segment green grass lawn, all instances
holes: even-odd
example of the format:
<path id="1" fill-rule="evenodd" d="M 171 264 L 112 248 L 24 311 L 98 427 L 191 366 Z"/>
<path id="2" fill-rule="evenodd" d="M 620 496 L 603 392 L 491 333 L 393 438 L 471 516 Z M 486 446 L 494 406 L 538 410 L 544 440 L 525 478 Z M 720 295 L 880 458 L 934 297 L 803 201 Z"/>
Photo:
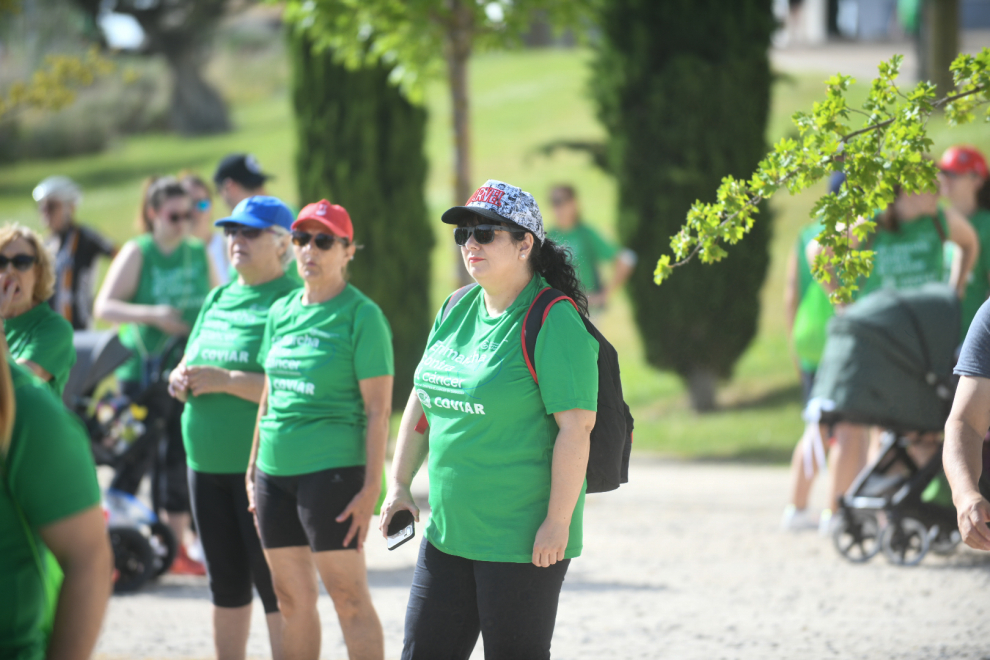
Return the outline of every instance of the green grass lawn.
<path id="1" fill-rule="evenodd" d="M 605 314 L 602 330 L 620 350 L 625 393 L 637 420 L 636 450 L 690 457 L 771 461 L 786 461 L 801 429 L 799 383 L 788 352 L 781 301 L 785 259 L 815 199 L 824 189 L 824 184 L 807 194 L 774 198 L 775 222 L 771 266 L 763 292 L 759 334 L 736 368 L 735 377 L 720 390 L 721 410 L 702 416 L 692 413 L 678 377 L 651 369 L 643 362 L 641 346 L 625 299 L 621 299 Z M 215 63 L 210 73 L 233 102 L 234 133 L 206 138 L 181 138 L 171 135 L 145 135 L 120 140 L 112 149 L 99 155 L 40 162 L 26 162 L 0 168 L 0 218 L 38 226 L 30 189 L 43 177 L 58 173 L 74 177 L 86 190 L 79 217 L 122 242 L 133 235 L 142 177 L 189 168 L 209 177 L 218 159 L 232 151 L 254 152 L 266 170 L 277 174 L 268 191 L 296 205 L 314 200 L 297 200 L 294 171 L 295 141 L 291 104 L 285 89 L 285 66 L 277 62 L 265 66 L 268 84 L 246 75 L 230 56 Z M 587 221 L 614 237 L 615 185 L 583 155 L 562 152 L 550 157 L 537 155 L 536 148 L 554 139 L 599 138 L 603 135 L 586 92 L 589 54 L 578 50 L 545 50 L 482 56 L 472 61 L 473 177 L 479 184 L 486 178 L 504 179 L 534 193 L 542 208 L 548 208 L 549 186 L 559 181 L 577 185 Z M 425 98 L 431 115 L 426 150 L 431 165 L 427 194 L 431 217 L 437 218 L 453 201 L 450 112 L 444 85 L 432 84 Z M 779 76 L 773 92 L 773 115 L 767 132 L 770 142 L 794 131 L 788 117 L 822 97 L 824 75 Z M 453 286 L 454 253 L 449 229 L 436 220 L 438 243 L 433 256 L 433 303 L 437 307 Z M 990 136 L 982 125 L 950 130 L 938 119 L 931 126 L 936 155 L 949 144 L 966 141 L 990 150 Z M 863 98 L 866 88 L 862 81 L 853 89 L 852 98 Z"/>

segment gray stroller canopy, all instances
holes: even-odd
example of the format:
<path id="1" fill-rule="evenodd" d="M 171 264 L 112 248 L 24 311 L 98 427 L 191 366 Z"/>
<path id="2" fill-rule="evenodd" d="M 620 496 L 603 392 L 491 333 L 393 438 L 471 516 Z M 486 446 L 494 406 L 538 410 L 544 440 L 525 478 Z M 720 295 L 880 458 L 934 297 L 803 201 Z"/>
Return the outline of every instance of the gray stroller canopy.
<path id="1" fill-rule="evenodd" d="M 943 284 L 931 284 L 904 291 L 884 289 L 864 297 L 830 320 L 828 336 L 813 388 L 812 398 L 831 402 L 830 411 L 822 416 L 822 422 L 846 421 L 880 426 L 897 431 L 937 431 L 942 429 L 948 414 L 954 390 L 952 371 L 960 335 L 960 303 L 951 288 Z"/>

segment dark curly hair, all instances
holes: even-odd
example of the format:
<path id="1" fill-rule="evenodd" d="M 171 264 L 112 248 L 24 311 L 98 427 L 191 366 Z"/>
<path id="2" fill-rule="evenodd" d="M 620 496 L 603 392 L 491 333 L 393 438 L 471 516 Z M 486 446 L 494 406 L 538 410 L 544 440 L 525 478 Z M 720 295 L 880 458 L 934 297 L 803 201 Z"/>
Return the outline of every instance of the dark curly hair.
<path id="1" fill-rule="evenodd" d="M 534 241 L 529 260 L 532 270 L 540 274 L 552 288 L 559 290 L 574 301 L 581 315 L 585 317 L 589 316 L 587 297 L 582 287 L 573 264 L 570 251 L 547 237 L 542 243 L 534 236 Z M 509 234 L 514 242 L 521 242 L 526 234 L 531 232 L 511 222 L 501 222 L 497 224 L 516 229 Z"/>

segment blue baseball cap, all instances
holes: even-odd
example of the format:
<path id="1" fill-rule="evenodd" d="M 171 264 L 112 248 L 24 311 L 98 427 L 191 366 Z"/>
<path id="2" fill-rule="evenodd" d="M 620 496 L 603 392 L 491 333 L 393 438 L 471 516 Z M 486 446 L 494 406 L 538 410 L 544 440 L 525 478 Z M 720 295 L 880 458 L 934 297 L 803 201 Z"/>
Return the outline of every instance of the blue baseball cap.
<path id="1" fill-rule="evenodd" d="M 216 221 L 214 226 L 222 226 L 230 224 L 236 224 L 256 228 L 266 228 L 278 225 L 289 231 L 294 220 L 294 216 L 291 210 L 279 199 L 271 196 L 252 196 L 243 200 L 236 205 L 229 217 Z"/>

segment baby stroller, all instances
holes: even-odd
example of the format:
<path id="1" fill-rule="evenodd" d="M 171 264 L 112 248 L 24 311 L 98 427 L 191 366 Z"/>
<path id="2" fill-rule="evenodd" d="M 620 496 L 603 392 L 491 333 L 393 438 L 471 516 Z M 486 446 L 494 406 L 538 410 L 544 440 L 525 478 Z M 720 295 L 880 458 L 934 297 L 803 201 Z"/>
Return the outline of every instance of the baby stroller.
<path id="1" fill-rule="evenodd" d="M 113 392 L 98 394 L 99 385 L 130 356 L 130 351 L 121 344 L 116 331 L 77 331 L 74 337 L 77 360 L 70 373 L 63 395 L 64 404 L 81 419 L 88 433 L 96 463 L 117 469 L 138 453 L 157 450 L 171 404 L 167 389 L 167 372 L 159 366 L 182 350 L 181 340 L 172 340 L 163 355 L 148 365 L 149 380 L 141 394 L 132 399 Z M 113 547 L 115 563 L 115 593 L 132 592 L 169 569 L 178 551 L 177 542 L 170 528 L 159 520 L 157 502 L 150 508 L 129 493 L 110 488 L 104 493 L 103 504 L 108 516 L 108 530 Z"/>
<path id="2" fill-rule="evenodd" d="M 884 428 L 878 456 L 858 476 L 841 501 L 833 534 L 834 545 L 841 555 L 853 562 L 866 562 L 881 551 L 893 564 L 917 565 L 930 550 L 943 554 L 952 552 L 960 540 L 955 513 L 942 470 L 941 433 L 950 410 L 956 381 L 952 374 L 959 337 L 960 312 L 957 297 L 948 286 L 934 284 L 907 291 L 882 290 L 865 297 L 830 321 L 827 340 L 808 407 L 820 410 L 820 422 L 828 427 L 841 421 Z"/>

